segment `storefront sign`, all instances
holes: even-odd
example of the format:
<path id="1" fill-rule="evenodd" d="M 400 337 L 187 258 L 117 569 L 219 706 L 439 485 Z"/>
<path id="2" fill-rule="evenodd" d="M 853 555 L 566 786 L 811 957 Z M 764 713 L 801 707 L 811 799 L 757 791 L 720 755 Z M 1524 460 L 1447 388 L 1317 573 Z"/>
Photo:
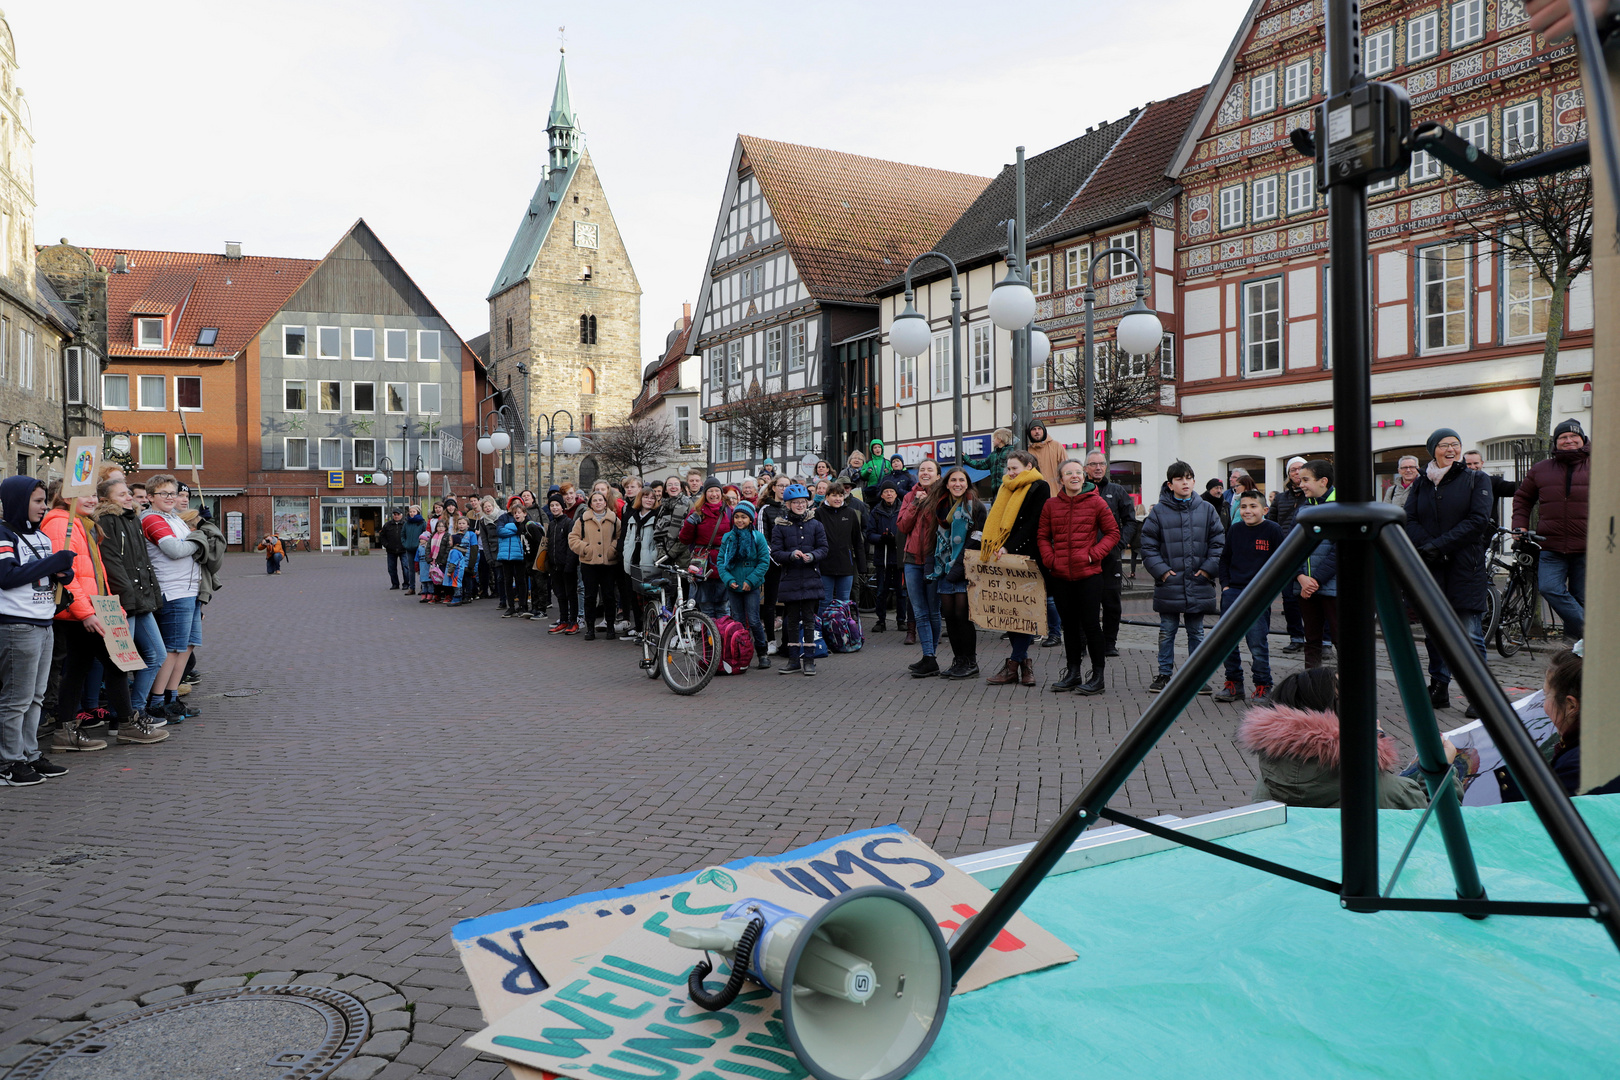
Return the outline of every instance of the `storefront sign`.
<path id="1" fill-rule="evenodd" d="M 342 470 L 331 470 L 327 472 L 327 487 L 330 489 L 337 489 L 341 490 L 345 487 L 344 478 L 344 474 Z"/>
<path id="2" fill-rule="evenodd" d="M 914 467 L 924 460 L 933 456 L 935 448 L 935 443 L 931 440 L 926 442 L 914 443 L 903 443 L 898 446 L 897 450 L 907 467 Z"/>
<path id="3" fill-rule="evenodd" d="M 964 457 L 981 457 L 987 452 L 988 436 L 976 436 L 974 437 L 964 437 L 962 441 Z M 942 463 L 955 463 L 955 442 L 954 438 L 938 440 L 936 444 L 936 460 Z"/>

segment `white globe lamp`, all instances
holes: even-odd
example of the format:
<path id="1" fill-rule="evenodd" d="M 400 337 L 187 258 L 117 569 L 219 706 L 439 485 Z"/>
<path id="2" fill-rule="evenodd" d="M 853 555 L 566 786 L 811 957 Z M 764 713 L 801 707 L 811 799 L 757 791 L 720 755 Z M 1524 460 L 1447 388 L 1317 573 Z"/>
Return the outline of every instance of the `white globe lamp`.
<path id="1" fill-rule="evenodd" d="M 1152 353 L 1161 345 L 1164 330 L 1157 316 L 1147 309 L 1138 298 L 1137 304 L 1121 320 L 1116 330 L 1116 342 L 1119 348 L 1128 355 L 1144 356 Z"/>
<path id="2" fill-rule="evenodd" d="M 539 451 L 542 456 L 550 456 L 553 452 L 553 443 L 550 439 L 541 441 L 539 445 Z"/>
<path id="3" fill-rule="evenodd" d="M 1047 334 L 1037 328 L 1031 332 L 1031 367 L 1038 367 L 1044 365 L 1051 356 L 1051 341 Z"/>
<path id="4" fill-rule="evenodd" d="M 508 432 L 504 430 L 497 430 L 489 437 L 494 450 L 499 451 L 503 451 L 511 444 L 511 438 Z"/>
<path id="5" fill-rule="evenodd" d="M 432 477 L 428 471 L 423 470 L 416 473 L 416 480 L 418 485 L 424 487 L 428 486 Z"/>
<path id="6" fill-rule="evenodd" d="M 482 436 L 476 441 L 476 446 L 479 453 L 485 455 L 491 454 L 494 449 L 494 445 L 491 439 L 487 436 Z"/>
<path id="7" fill-rule="evenodd" d="M 894 321 L 890 329 L 890 344 L 899 356 L 910 357 L 920 355 L 928 349 L 932 340 L 932 331 L 926 319 L 908 302 L 904 310 Z"/>
<path id="8" fill-rule="evenodd" d="M 562 450 L 565 455 L 577 455 L 580 451 L 582 446 L 581 441 L 577 436 L 570 434 L 561 440 Z"/>
<path id="9" fill-rule="evenodd" d="M 381 472 L 373 473 L 372 480 L 373 485 L 385 485 L 389 483 L 389 478 L 387 474 Z"/>
<path id="10" fill-rule="evenodd" d="M 988 305 L 989 313 L 993 322 L 1002 329 L 1011 331 L 1023 328 L 1033 319 L 1036 308 L 1035 296 L 1016 269 L 1009 269 L 1008 275 L 994 286 Z"/>

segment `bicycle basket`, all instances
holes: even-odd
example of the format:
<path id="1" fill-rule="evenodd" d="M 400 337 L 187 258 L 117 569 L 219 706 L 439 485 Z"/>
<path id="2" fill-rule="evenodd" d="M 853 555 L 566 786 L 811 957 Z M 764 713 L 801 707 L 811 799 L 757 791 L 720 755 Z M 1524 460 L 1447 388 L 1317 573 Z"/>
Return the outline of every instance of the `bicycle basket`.
<path id="1" fill-rule="evenodd" d="M 636 594 L 651 597 L 660 595 L 668 580 L 668 572 L 662 567 L 645 567 L 639 564 L 632 564 L 628 569 Z"/>

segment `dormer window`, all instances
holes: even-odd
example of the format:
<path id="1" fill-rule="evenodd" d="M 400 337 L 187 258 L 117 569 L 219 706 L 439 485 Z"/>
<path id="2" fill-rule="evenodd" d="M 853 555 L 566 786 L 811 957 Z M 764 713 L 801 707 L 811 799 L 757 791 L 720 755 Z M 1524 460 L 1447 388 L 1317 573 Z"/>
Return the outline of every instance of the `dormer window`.
<path id="1" fill-rule="evenodd" d="M 145 349 L 162 349 L 164 345 L 163 319 L 159 318 L 138 318 L 136 322 L 137 348 Z"/>

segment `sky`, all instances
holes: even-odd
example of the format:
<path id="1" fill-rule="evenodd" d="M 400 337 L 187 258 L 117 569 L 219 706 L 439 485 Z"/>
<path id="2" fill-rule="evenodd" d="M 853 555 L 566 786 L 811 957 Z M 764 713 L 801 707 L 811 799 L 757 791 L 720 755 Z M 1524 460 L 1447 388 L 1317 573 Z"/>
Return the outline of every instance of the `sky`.
<path id="1" fill-rule="evenodd" d="M 700 287 L 735 137 L 739 133 L 987 176 L 1014 159 L 1016 145 L 1038 153 L 1142 104 L 1202 85 L 1212 78 L 1249 0 L 1029 0 L 1016 6 L 939 0 L 926 5 L 854 3 L 637 3 L 594 0 L 585 7 L 532 0 L 284 0 L 276 5 L 165 0 L 15 0 L 6 7 L 33 122 L 37 242 L 215 252 L 234 239 L 250 254 L 319 258 L 362 216 L 463 338 L 488 330 L 486 295 L 543 169 L 561 25 L 566 35 L 571 97 L 642 289 L 643 363 L 661 354 L 666 334 Z"/>

